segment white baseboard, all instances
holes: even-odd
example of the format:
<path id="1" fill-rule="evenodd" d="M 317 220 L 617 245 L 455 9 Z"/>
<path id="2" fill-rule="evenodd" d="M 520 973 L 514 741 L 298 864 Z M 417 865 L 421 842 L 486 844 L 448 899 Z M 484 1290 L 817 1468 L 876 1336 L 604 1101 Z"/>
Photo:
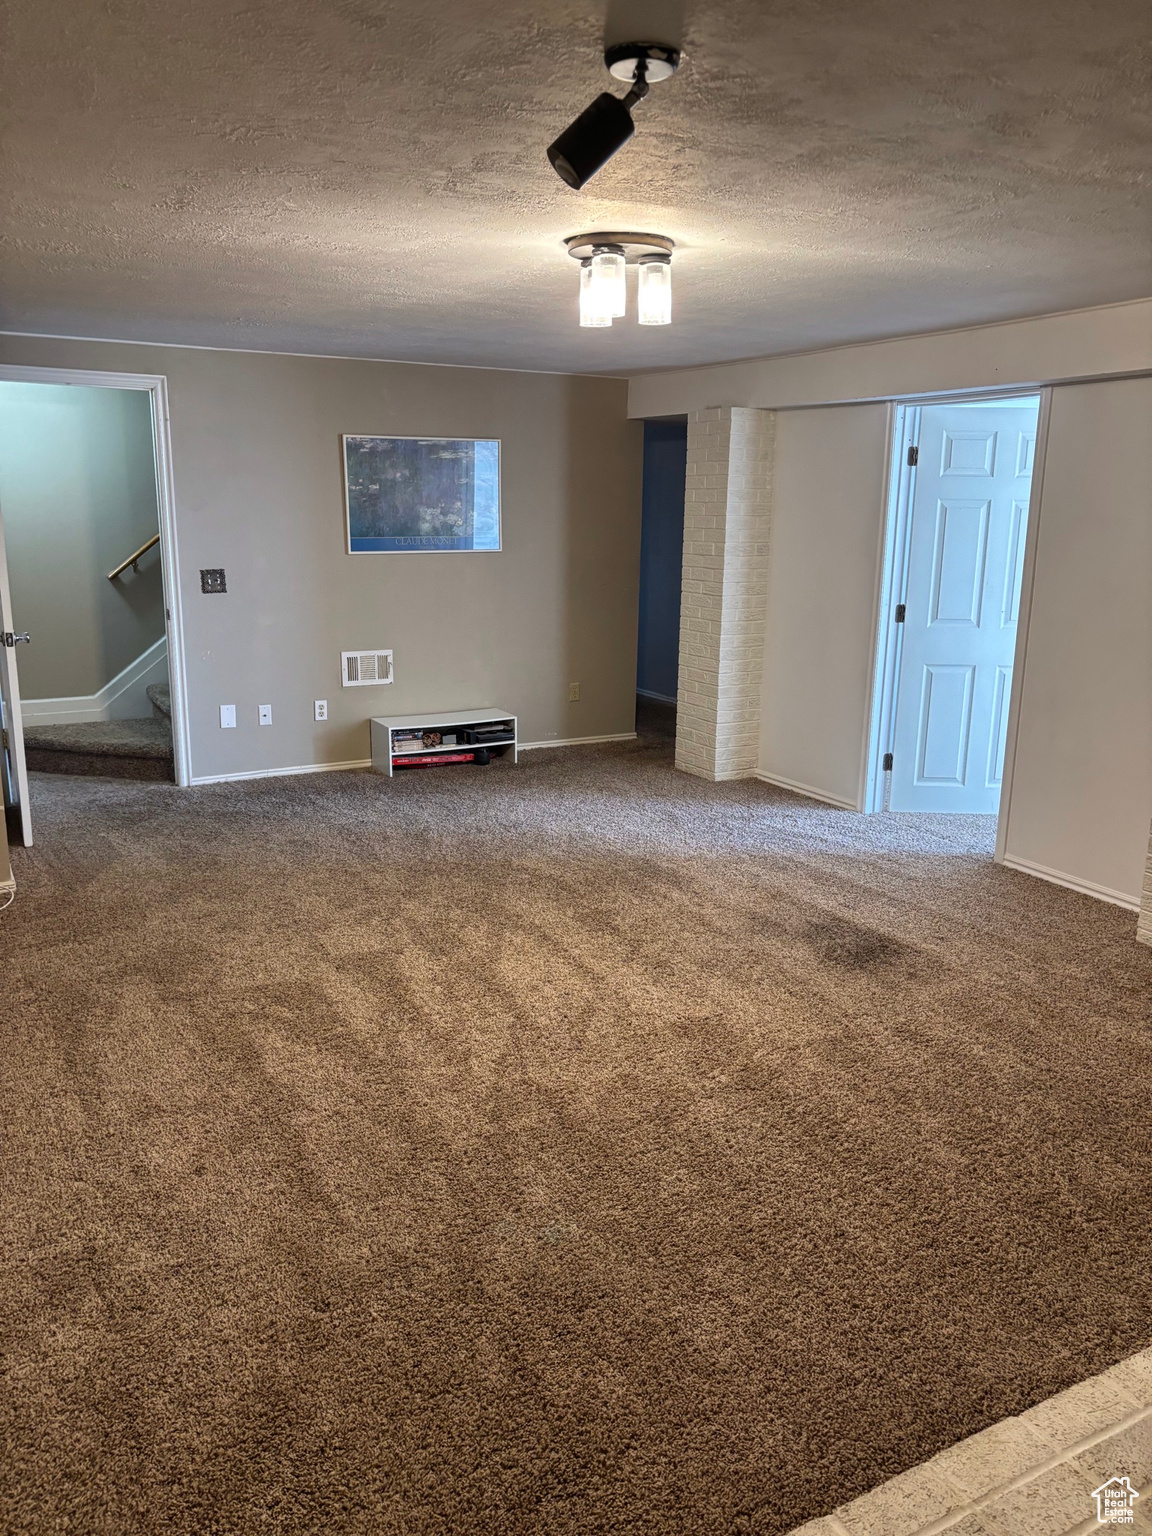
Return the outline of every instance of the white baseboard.
<path id="1" fill-rule="evenodd" d="M 372 758 L 337 762 L 301 765 L 217 775 L 195 776 L 189 781 L 191 785 L 198 786 L 275 777 L 372 768 Z M 518 744 L 520 751 L 540 748 L 559 747 L 636 739 L 636 732 L 613 735 Z"/>
<path id="2" fill-rule="evenodd" d="M 673 705 L 677 705 L 678 699 L 676 695 L 670 696 L 665 695 L 649 690 L 637 688 L 636 692 L 638 696 Z"/>
<path id="3" fill-rule="evenodd" d="M 1132 911 L 1140 912 L 1141 899 L 1025 860 L 1006 855 L 1002 861 L 1004 866 Z"/>
<path id="4" fill-rule="evenodd" d="M 148 717 L 152 712 L 145 691 L 149 684 L 167 677 L 167 638 L 163 636 L 94 695 L 21 700 L 21 715 L 24 725 L 44 725 L 100 722 L 118 719 Z"/>
<path id="5" fill-rule="evenodd" d="M 755 770 L 752 776 L 762 781 L 814 800 L 845 810 L 858 812 L 859 808 L 855 802 L 831 795 L 820 789 L 759 770 Z"/>
<path id="6" fill-rule="evenodd" d="M 253 770 L 229 774 L 192 777 L 189 783 L 193 786 L 198 786 L 279 777 L 371 768 L 372 758 L 364 759 Z"/>
<path id="7" fill-rule="evenodd" d="M 557 739 L 532 742 L 518 742 L 518 748 L 521 752 L 531 750 L 624 741 L 636 739 L 636 731 L 623 733 L 589 736 L 581 738 Z"/>

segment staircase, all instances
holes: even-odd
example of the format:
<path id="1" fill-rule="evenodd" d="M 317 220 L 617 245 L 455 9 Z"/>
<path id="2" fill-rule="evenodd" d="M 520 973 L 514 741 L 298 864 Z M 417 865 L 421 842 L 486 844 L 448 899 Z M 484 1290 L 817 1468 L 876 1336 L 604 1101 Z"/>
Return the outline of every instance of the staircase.
<path id="1" fill-rule="evenodd" d="M 65 725 L 26 725 L 24 732 L 27 766 L 30 771 L 174 782 L 170 693 L 167 685 L 153 684 L 146 691 L 154 712 L 151 718 L 78 723 Z"/>

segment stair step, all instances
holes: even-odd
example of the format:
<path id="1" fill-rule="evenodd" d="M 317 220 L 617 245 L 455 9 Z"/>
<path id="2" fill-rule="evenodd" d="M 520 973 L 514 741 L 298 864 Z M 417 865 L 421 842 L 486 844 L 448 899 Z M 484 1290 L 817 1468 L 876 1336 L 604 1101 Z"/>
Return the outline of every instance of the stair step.
<path id="1" fill-rule="evenodd" d="M 24 731 L 27 766 L 31 771 L 169 781 L 174 777 L 171 731 L 167 719 L 154 718 L 64 725 L 28 725 Z"/>
<path id="2" fill-rule="evenodd" d="M 146 694 L 157 716 L 171 721 L 171 700 L 169 687 L 165 684 L 151 684 L 146 689 Z"/>

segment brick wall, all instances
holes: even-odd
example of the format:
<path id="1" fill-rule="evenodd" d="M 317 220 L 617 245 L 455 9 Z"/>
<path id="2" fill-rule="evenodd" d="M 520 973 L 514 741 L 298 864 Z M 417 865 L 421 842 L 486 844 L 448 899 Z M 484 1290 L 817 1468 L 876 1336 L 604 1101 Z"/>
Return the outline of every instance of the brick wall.
<path id="1" fill-rule="evenodd" d="M 688 427 L 676 760 L 678 768 L 710 780 L 746 777 L 757 767 L 761 676 L 765 635 L 768 553 L 775 418 L 772 412 L 736 407 L 716 407 L 690 413 Z"/>

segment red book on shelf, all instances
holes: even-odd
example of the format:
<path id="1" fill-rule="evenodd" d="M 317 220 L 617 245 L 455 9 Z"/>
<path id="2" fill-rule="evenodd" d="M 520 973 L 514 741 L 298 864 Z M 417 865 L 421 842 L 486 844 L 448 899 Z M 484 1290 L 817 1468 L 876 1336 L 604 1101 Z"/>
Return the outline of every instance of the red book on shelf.
<path id="1" fill-rule="evenodd" d="M 426 766 L 472 762 L 475 758 L 475 752 L 451 752 L 393 755 L 393 767 Z"/>

